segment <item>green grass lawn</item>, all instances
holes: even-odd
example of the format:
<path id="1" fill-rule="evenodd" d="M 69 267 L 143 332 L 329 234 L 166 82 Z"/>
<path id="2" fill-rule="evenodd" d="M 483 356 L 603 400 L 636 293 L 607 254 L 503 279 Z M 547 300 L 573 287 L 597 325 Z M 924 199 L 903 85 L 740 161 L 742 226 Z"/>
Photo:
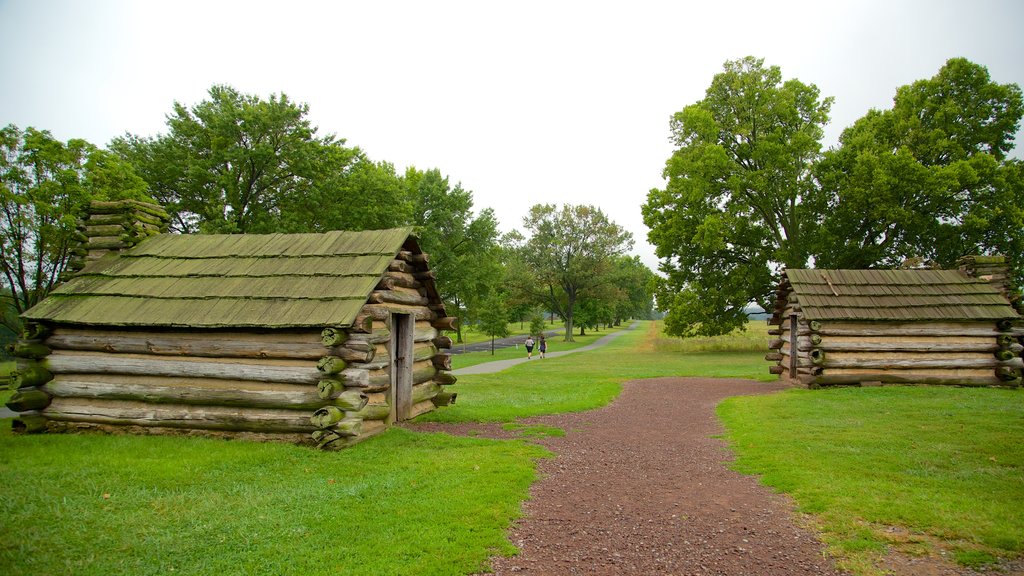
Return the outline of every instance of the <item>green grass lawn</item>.
<path id="1" fill-rule="evenodd" d="M 759 475 L 765 484 L 792 495 L 802 511 L 815 514 L 831 549 L 850 569 L 862 574 L 878 573 L 872 565 L 889 545 L 911 554 L 924 554 L 937 545 L 963 564 L 974 565 L 1024 552 L 1024 393 L 1018 390 L 924 387 L 888 387 L 880 388 L 845 388 L 815 391 L 793 390 L 777 395 L 729 398 L 718 407 L 737 457 L 736 470 Z"/>
<path id="2" fill-rule="evenodd" d="M 466 574 L 481 570 L 490 555 L 515 552 L 504 535 L 535 477 L 534 460 L 547 454 L 541 448 L 518 441 L 497 441 L 395 430 L 341 452 L 322 452 L 294 446 L 192 438 L 80 435 L 11 436 L 9 431 L 0 436 L 0 570 L 5 575 L 36 574 L 112 575 L 340 574 L 373 575 Z"/>
<path id="3" fill-rule="evenodd" d="M 460 438 L 395 429 L 345 451 L 327 453 L 284 445 L 174 437 L 71 435 L 12 436 L 3 420 L 0 441 L 0 574 L 465 574 L 482 570 L 489 555 L 514 552 L 504 535 L 535 477 L 535 461 L 547 453 L 524 442 Z M 875 574 L 874 564 L 886 546 L 921 554 L 938 544 L 966 565 L 1024 552 L 1024 390 L 886 387 L 805 391 L 728 399 L 719 408 L 742 473 L 759 474 L 765 483 L 792 495 L 802 510 L 813 514 L 834 554 L 857 574 Z M 423 416 L 420 420 L 502 422 L 525 438 L 561 435 L 561 429 L 515 422 L 519 417 L 592 409 L 614 400 L 626 380 L 665 376 L 710 376 L 773 380 L 763 359 L 768 336 L 761 321 L 727 337 L 683 341 L 662 337 L 658 323 L 646 322 L 597 350 L 523 363 L 496 375 L 463 375 L 452 389 L 460 394 L 458 404 Z M 552 352 L 565 345 L 553 338 Z"/>

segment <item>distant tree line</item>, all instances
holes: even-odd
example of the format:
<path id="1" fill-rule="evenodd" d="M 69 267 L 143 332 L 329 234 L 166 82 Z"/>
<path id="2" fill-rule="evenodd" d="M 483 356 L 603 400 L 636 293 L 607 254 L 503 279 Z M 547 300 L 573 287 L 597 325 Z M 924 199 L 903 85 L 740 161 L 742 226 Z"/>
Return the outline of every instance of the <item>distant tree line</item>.
<path id="1" fill-rule="evenodd" d="M 1008 156 L 1024 109 L 1019 85 L 994 83 L 984 67 L 961 58 L 950 59 L 934 77 L 898 88 L 890 110 L 872 110 L 843 132 L 837 147 L 823 152 L 821 142 L 833 98 L 822 98 L 816 85 L 784 79 L 778 67 L 764 65 L 764 60 L 749 57 L 726 63 L 723 71 L 715 76 L 703 99 L 674 114 L 669 125 L 676 149 L 665 164 L 666 187 L 650 191 L 642 211 L 665 276 L 657 291 L 658 308 L 669 311 L 665 319 L 667 332 L 682 336 L 723 334 L 747 322 L 746 308 L 753 302 L 768 310 L 783 267 L 860 268 L 895 267 L 908 260 L 929 261 L 947 268 L 962 254 L 1005 254 L 1019 286 L 1024 285 L 1024 164 Z"/>
<path id="2" fill-rule="evenodd" d="M 0 238 L 3 250 L 3 325 L 15 333 L 20 329 L 17 315 L 38 302 L 61 280 L 76 245 L 75 223 L 91 200 L 139 199 L 161 203 L 171 216 L 172 233 L 237 233 L 314 232 L 414 226 L 450 312 L 472 323 L 486 316 L 493 323 L 497 308 L 507 320 L 543 309 L 555 311 L 567 319 L 569 339 L 574 325 L 594 325 L 649 313 L 653 305 L 651 272 L 637 260 L 623 256 L 632 239 L 594 207 L 566 207 L 562 209 L 583 219 L 555 218 L 555 207 L 535 207 L 525 225 L 532 232 L 529 241 L 519 234 L 501 239 L 496 217 L 489 207 L 475 212 L 472 192 L 454 184 L 437 168 L 425 170 L 410 167 L 400 174 L 391 163 L 371 160 L 364 151 L 331 134 L 321 136 L 308 119 L 308 105 L 293 102 L 283 93 L 264 98 L 239 92 L 228 86 L 214 85 L 203 102 L 190 106 L 175 102 L 166 122 L 167 132 L 153 137 L 126 134 L 113 140 L 106 151 L 82 140 L 57 141 L 49 132 L 9 125 L 0 132 Z M 544 253 L 564 255 L 570 269 L 555 271 Z M 559 243 L 573 243 L 569 253 Z"/>

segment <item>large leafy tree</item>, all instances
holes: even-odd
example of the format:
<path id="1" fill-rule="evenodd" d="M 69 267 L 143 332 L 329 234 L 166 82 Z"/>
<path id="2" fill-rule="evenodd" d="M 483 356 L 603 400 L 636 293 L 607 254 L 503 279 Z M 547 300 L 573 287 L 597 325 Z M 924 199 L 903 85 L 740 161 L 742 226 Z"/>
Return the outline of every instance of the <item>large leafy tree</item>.
<path id="1" fill-rule="evenodd" d="M 658 293 L 659 308 L 668 309 L 665 331 L 679 336 L 723 334 L 746 323 L 745 307 L 752 301 L 767 307 L 778 266 L 805 266 L 810 255 L 809 228 L 817 222 L 820 205 L 811 202 L 815 185 L 811 170 L 820 153 L 822 137 L 832 99 L 820 97 L 818 87 L 792 79 L 783 81 L 779 67 L 765 67 L 763 60 L 750 57 L 725 63 L 724 71 L 715 76 L 703 99 L 675 114 L 671 121 L 672 140 L 677 147 L 665 167 L 666 188 L 651 190 L 642 212 L 666 278 Z"/>
<path id="2" fill-rule="evenodd" d="M 457 184 L 453 187 L 438 169 L 422 171 L 409 167 L 405 176 L 413 211 L 412 222 L 417 228 L 422 249 L 430 255 L 430 267 L 437 275 L 439 292 L 453 314 L 471 320 L 479 315 L 481 308 L 486 307 L 484 300 L 493 290 L 501 274 L 499 254 L 497 221 L 492 209 L 487 208 L 474 215 L 472 192 Z M 456 339 L 462 342 L 461 323 Z"/>
<path id="3" fill-rule="evenodd" d="M 531 294 L 536 301 L 542 301 L 565 320 L 565 341 L 573 341 L 574 315 L 577 303 L 582 298 L 599 294 L 613 284 L 614 259 L 633 247 L 632 235 L 610 219 L 598 208 L 588 205 L 565 205 L 560 208 L 552 204 L 539 204 L 531 207 L 523 222 L 529 236 L 521 246 L 521 272 L 518 278 L 520 291 Z"/>
<path id="4" fill-rule="evenodd" d="M 138 173 L 149 183 L 152 193 L 173 215 L 172 229 L 183 232 L 209 232 L 232 233 L 279 231 L 305 219 L 301 216 L 281 217 L 284 210 L 302 210 L 305 215 L 316 215 L 327 209 L 339 210 L 345 198 L 333 198 L 325 192 L 337 190 L 337 183 L 352 165 L 362 158 L 359 150 L 345 147 L 344 141 L 332 135 L 319 137 L 307 117 L 309 105 L 292 102 L 285 94 L 274 94 L 266 99 L 241 93 L 228 86 L 216 85 L 209 90 L 209 99 L 190 107 L 176 101 L 167 120 L 168 134 L 150 138 L 129 135 L 111 142 L 111 147 L 132 163 Z M 384 211 L 388 206 L 361 199 Z"/>
<path id="5" fill-rule="evenodd" d="M 2 247 L 3 299 L 3 323 L 11 330 L 18 330 L 18 316 L 7 312 L 11 309 L 19 314 L 34 305 L 53 289 L 67 268 L 78 241 L 75 236 L 76 223 L 91 200 L 139 199 L 152 201 L 146 193 L 146 184 L 118 157 L 77 138 L 64 143 L 45 131 L 29 128 L 23 131 L 12 124 L 0 129 L 0 243 Z"/>
<path id="6" fill-rule="evenodd" d="M 1020 270 L 1024 253 L 1024 185 L 1021 162 L 1007 159 L 1023 110 L 1021 89 L 1013 84 L 997 84 L 990 79 L 987 69 L 962 58 L 950 59 L 934 77 L 898 88 L 891 110 L 873 110 L 843 132 L 838 149 L 829 151 L 817 169 L 823 201 L 828 204 L 816 257 L 818 266 L 845 268 L 893 266 L 912 256 L 930 259 L 947 268 L 964 254 L 1003 253 Z"/>

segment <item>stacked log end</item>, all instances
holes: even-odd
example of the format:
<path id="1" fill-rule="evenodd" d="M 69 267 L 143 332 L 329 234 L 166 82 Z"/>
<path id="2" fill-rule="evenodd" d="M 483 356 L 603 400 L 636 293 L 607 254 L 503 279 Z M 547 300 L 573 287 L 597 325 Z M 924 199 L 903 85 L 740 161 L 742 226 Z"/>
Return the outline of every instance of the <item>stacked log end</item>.
<path id="1" fill-rule="evenodd" d="M 12 423 L 15 431 L 33 433 L 46 430 L 47 419 L 40 412 L 51 404 L 52 397 L 45 389 L 45 385 L 54 377 L 45 367 L 45 358 L 52 352 L 43 340 L 49 331 L 45 326 L 38 324 L 28 324 L 19 339 L 9 346 L 9 352 L 15 359 L 16 367 L 10 378 L 10 387 L 15 391 L 6 403 L 7 408 L 18 414 Z"/>
<path id="2" fill-rule="evenodd" d="M 166 232 L 170 217 L 162 207 L 156 204 L 134 200 L 123 200 L 111 202 L 95 201 L 91 202 L 87 219 L 78 221 L 78 238 L 81 244 L 74 252 L 73 257 L 69 263 L 69 270 L 74 273 L 82 269 L 87 263 L 100 258 L 109 253 L 127 249 L 151 236 Z"/>

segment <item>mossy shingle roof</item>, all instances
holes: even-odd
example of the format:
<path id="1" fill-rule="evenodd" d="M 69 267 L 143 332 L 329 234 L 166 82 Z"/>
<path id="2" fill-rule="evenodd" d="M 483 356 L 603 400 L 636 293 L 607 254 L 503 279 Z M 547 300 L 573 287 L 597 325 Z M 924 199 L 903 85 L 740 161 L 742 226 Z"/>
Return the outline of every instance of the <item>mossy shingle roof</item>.
<path id="1" fill-rule="evenodd" d="M 301 234 L 176 235 L 157 235 L 120 254 L 106 256 L 87 266 L 82 272 L 23 315 L 26 320 L 86 325 L 190 327 L 213 328 L 232 327 L 265 328 L 349 326 L 386 270 L 412 233 L 411 227 L 384 230 Z"/>
<path id="2" fill-rule="evenodd" d="M 808 320 L 923 321 L 956 321 L 989 320 L 1019 317 L 1008 300 L 990 283 L 982 279 L 971 278 L 955 270 L 850 270 L 788 269 L 784 273 L 792 287 L 791 300 L 795 296 Z"/>

